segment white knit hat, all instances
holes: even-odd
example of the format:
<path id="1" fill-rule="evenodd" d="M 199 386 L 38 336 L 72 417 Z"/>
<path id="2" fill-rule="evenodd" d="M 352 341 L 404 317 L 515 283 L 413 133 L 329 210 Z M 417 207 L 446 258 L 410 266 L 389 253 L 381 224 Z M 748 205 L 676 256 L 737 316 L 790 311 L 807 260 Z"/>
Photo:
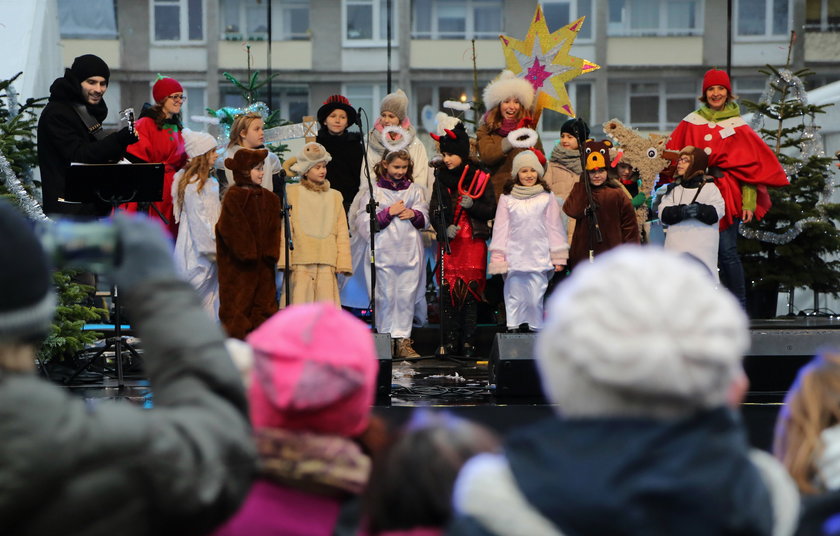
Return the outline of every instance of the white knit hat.
<path id="1" fill-rule="evenodd" d="M 513 159 L 511 171 L 511 176 L 515 179 L 518 174 L 520 169 L 527 166 L 533 168 L 537 171 L 539 179 L 543 178 L 545 171 L 543 164 L 534 150 L 529 149 L 519 152 Z M 543 155 L 543 163 L 545 159 Z"/>
<path id="2" fill-rule="evenodd" d="M 535 92 L 532 84 L 523 78 L 517 77 L 511 70 L 504 70 L 500 75 L 486 86 L 483 93 L 483 99 L 485 106 L 488 111 L 494 108 L 507 99 L 511 97 L 515 97 L 525 109 L 530 109 L 533 103 Z"/>
<path id="3" fill-rule="evenodd" d="M 407 114 L 408 102 L 408 97 L 401 89 L 397 89 L 395 92 L 387 94 L 382 100 L 380 106 L 380 113 L 384 111 L 389 111 L 398 117 L 400 121 L 403 121 Z"/>
<path id="4" fill-rule="evenodd" d="M 299 176 L 303 176 L 315 165 L 322 162 L 325 164 L 331 161 L 332 157 L 323 145 L 315 142 L 311 142 L 304 145 L 300 153 L 293 158 L 293 162 L 290 165 L 290 169 Z"/>
<path id="5" fill-rule="evenodd" d="M 198 132 L 185 128 L 182 132 L 185 146 L 185 150 L 189 158 L 195 158 L 217 148 L 216 140 L 213 136 L 205 132 Z"/>
<path id="6" fill-rule="evenodd" d="M 578 417 L 634 416 L 668 418 L 689 414 L 699 409 L 724 406 L 732 381 L 741 374 L 741 359 L 749 345 L 747 318 L 735 298 L 724 289 L 717 288 L 712 278 L 696 261 L 656 247 L 622 246 L 597 257 L 593 263 L 579 267 L 548 301 L 546 324 L 537 341 L 537 361 L 544 391 L 563 416 Z"/>

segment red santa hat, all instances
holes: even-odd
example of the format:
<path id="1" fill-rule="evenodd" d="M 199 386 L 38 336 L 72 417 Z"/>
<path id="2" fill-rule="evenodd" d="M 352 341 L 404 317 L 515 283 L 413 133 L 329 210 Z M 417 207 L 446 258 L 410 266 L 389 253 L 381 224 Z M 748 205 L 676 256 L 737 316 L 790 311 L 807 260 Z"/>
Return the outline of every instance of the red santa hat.
<path id="1" fill-rule="evenodd" d="M 165 98 L 174 93 L 183 93 L 183 88 L 181 84 L 173 78 L 165 77 L 161 77 L 154 83 L 152 91 L 153 97 L 156 103 L 162 102 Z"/>
<path id="2" fill-rule="evenodd" d="M 703 79 L 702 90 L 704 94 L 709 87 L 715 85 L 720 85 L 727 89 L 728 93 L 732 93 L 730 78 L 726 71 L 715 69 L 710 69 L 705 74 Z"/>

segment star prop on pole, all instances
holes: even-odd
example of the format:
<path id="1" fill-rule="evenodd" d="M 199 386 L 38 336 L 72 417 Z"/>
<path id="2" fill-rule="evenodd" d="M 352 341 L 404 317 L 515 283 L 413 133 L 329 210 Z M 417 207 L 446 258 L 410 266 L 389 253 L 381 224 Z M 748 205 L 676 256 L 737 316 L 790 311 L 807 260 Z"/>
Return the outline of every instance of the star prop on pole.
<path id="1" fill-rule="evenodd" d="M 538 120 L 543 108 L 548 108 L 572 117 L 576 116 L 564 84 L 578 76 L 597 70 L 601 67 L 587 60 L 571 56 L 569 52 L 574 41 L 583 24 L 585 16 L 550 34 L 541 7 L 538 3 L 533 20 L 524 39 L 520 40 L 504 35 L 500 35 L 507 68 L 531 83 L 536 93 L 535 120 Z"/>

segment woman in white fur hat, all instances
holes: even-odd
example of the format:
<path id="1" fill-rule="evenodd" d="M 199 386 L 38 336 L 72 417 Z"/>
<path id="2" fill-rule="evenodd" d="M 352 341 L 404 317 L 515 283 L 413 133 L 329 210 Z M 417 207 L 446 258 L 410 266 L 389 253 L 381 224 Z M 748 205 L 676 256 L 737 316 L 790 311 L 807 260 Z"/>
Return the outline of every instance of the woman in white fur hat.
<path id="1" fill-rule="evenodd" d="M 215 227 L 221 211 L 219 184 L 211 174 L 218 156 L 216 141 L 211 134 L 184 129 L 183 136 L 186 153 L 189 159 L 185 167 L 177 172 L 173 179 L 171 193 L 175 223 L 179 223 L 174 255 L 176 267 L 192 285 L 200 295 L 204 309 L 214 318 L 218 318 L 219 297 L 216 255 Z"/>
<path id="2" fill-rule="evenodd" d="M 525 144 L 521 147 L 515 147 L 508 137 L 510 133 L 522 128 L 533 128 L 531 117 L 535 94 L 533 86 L 527 80 L 517 77 L 512 71 L 504 70 L 497 78 L 488 84 L 483 93 L 483 100 L 487 110 L 476 133 L 480 161 L 490 169 L 492 182 L 497 202 L 501 195 L 506 182 L 510 177 L 512 163 L 515 156 L 529 146 L 534 146 L 542 152 L 541 142 L 537 139 Z"/>

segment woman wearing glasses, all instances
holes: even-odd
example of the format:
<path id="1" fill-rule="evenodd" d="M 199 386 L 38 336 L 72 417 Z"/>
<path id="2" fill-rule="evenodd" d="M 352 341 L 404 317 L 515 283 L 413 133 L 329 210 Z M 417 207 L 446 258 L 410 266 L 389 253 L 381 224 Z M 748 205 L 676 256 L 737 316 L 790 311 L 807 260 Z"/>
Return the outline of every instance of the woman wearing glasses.
<path id="1" fill-rule="evenodd" d="M 155 104 L 145 105 L 136 123 L 135 128 L 141 140 L 127 148 L 128 158 L 135 162 L 161 163 L 165 164 L 163 191 L 163 201 L 153 203 L 167 223 L 169 231 L 173 237 L 177 236 L 177 225 L 174 221 L 171 187 L 175 173 L 185 165 L 187 158 L 182 133 L 181 108 L 186 98 L 180 83 L 172 78 L 160 77 L 153 85 L 152 92 Z M 151 208 L 150 216 L 157 217 L 157 213 Z"/>

